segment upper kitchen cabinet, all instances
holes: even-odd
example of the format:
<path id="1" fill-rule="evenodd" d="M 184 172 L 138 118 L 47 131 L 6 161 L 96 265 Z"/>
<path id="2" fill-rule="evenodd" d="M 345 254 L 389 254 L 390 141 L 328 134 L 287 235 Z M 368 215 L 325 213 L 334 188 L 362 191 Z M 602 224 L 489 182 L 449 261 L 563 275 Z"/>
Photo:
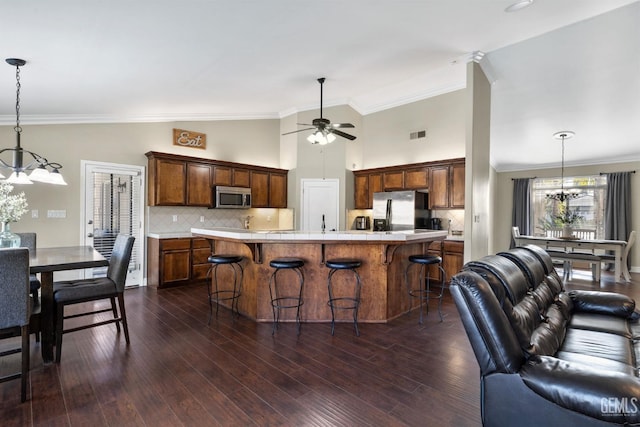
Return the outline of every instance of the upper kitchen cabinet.
<path id="1" fill-rule="evenodd" d="M 465 194 L 465 164 L 462 162 L 455 162 L 450 164 L 430 167 L 429 176 L 429 205 L 430 209 L 464 209 Z"/>
<path id="2" fill-rule="evenodd" d="M 404 190 L 404 171 L 390 171 L 383 173 L 383 187 L 384 191 Z"/>
<path id="3" fill-rule="evenodd" d="M 287 173 L 285 172 L 254 170 L 251 173 L 252 207 L 286 208 L 287 204 Z"/>
<path id="4" fill-rule="evenodd" d="M 404 189 L 425 189 L 429 187 L 429 173 L 427 167 L 421 167 L 417 168 L 408 169 L 404 171 Z"/>
<path id="5" fill-rule="evenodd" d="M 354 173 L 354 207 L 357 209 L 371 209 L 373 201 L 373 193 L 383 191 L 383 176 L 381 172 L 373 173 L 359 171 Z"/>
<path id="6" fill-rule="evenodd" d="M 451 180 L 450 203 L 450 207 L 454 209 L 464 209 L 465 205 L 465 163 L 451 164 L 450 175 Z"/>
<path id="7" fill-rule="evenodd" d="M 186 204 L 186 181 L 187 171 L 186 162 L 172 159 L 149 157 L 148 174 L 149 174 L 148 181 L 150 187 L 148 193 L 148 204 L 151 206 L 161 205 L 170 206 L 182 206 Z"/>
<path id="8" fill-rule="evenodd" d="M 188 162 L 186 163 L 187 177 L 186 181 L 187 189 L 187 205 L 192 206 L 200 206 L 209 207 L 212 203 L 212 190 L 211 192 L 213 166 L 206 164 Z"/>
<path id="9" fill-rule="evenodd" d="M 252 188 L 252 207 L 262 207 L 287 208 L 287 170 L 184 156 L 157 152 L 148 152 L 148 181 L 149 185 L 148 194 L 148 206 L 194 206 L 207 207 L 212 205 L 212 186 L 220 185 Z"/>
<path id="10" fill-rule="evenodd" d="M 244 187 L 250 187 L 250 173 L 249 169 L 243 168 L 238 168 L 226 166 L 215 166 L 213 176 L 213 185 Z"/>
<path id="11" fill-rule="evenodd" d="M 384 191 L 407 190 L 429 190 L 429 209 L 464 209 L 464 177 L 465 161 L 463 157 L 455 159 L 404 165 L 400 165 L 366 170 L 354 171 L 354 209 L 372 209 L 373 193 Z"/>

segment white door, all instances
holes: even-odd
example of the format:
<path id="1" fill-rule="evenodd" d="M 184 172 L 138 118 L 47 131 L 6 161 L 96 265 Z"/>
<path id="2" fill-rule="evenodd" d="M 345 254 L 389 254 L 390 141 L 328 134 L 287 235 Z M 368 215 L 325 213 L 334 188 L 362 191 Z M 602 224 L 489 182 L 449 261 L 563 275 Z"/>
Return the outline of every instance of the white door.
<path id="1" fill-rule="evenodd" d="M 110 257 L 117 234 L 125 234 L 134 236 L 135 240 L 126 281 L 127 286 L 143 285 L 144 257 L 144 245 L 145 241 L 143 225 L 144 187 L 145 167 L 86 161 L 82 161 L 83 185 L 83 193 L 82 233 L 83 239 L 82 244 L 92 246 L 106 257 Z M 91 276 L 101 276 L 106 274 L 106 267 L 93 269 L 87 273 Z"/>
<path id="2" fill-rule="evenodd" d="M 322 231 L 324 221 L 324 230 L 329 231 L 336 231 L 339 227 L 339 179 L 301 179 L 302 191 L 301 204 L 302 230 L 307 231 Z"/>

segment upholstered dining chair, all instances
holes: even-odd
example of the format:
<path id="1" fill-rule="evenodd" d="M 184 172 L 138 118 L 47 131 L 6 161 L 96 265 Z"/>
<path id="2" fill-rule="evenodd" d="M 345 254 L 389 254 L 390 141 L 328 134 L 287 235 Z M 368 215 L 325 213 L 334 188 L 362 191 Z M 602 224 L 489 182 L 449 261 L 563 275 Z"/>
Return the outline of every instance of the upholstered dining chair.
<path id="1" fill-rule="evenodd" d="M 21 247 L 25 247 L 29 249 L 30 253 L 36 250 L 36 233 L 30 232 L 26 232 L 24 233 L 14 233 L 20 236 L 21 240 Z M 30 274 L 30 291 L 33 298 L 34 304 L 39 304 L 39 296 L 38 292 L 41 286 L 41 284 L 36 275 L 37 274 Z"/>
<path id="2" fill-rule="evenodd" d="M 123 293 L 134 241 L 134 237 L 120 234 L 116 238 L 110 259 L 106 277 L 100 277 L 58 282 L 54 282 L 54 298 L 56 309 L 56 362 L 59 363 L 61 359 L 62 338 L 63 334 L 94 327 L 115 323 L 117 332 L 120 333 L 120 322 L 122 325 L 127 346 L 130 342 Z M 64 310 L 65 306 L 103 299 L 109 299 L 111 303 L 111 308 L 95 310 L 64 317 Z M 68 329 L 63 329 L 63 320 L 67 319 L 96 314 L 109 311 L 113 312 L 113 319 L 91 323 Z M 118 310 L 115 303 L 117 297 L 120 314 L 118 316 Z"/>
<path id="3" fill-rule="evenodd" d="M 27 377 L 29 369 L 29 330 L 30 314 L 29 261 L 28 248 L 2 248 L 0 254 L 0 338 L 14 337 L 18 335 L 22 337 L 21 347 L 7 350 L 0 352 L 0 357 L 21 352 L 21 372 L 7 375 L 0 378 L 0 382 L 21 378 L 21 399 L 23 403 L 26 399 Z"/>

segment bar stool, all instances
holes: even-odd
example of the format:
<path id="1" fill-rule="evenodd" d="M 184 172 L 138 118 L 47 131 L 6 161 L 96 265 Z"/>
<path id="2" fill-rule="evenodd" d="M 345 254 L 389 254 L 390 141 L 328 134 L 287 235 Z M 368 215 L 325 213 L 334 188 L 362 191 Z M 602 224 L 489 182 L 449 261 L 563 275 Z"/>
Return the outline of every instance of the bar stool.
<path id="1" fill-rule="evenodd" d="M 269 282 L 269 289 L 274 319 L 272 334 L 274 334 L 279 322 L 280 314 L 280 309 L 296 308 L 296 314 L 297 334 L 299 335 L 301 326 L 300 311 L 300 307 L 304 303 L 302 295 L 304 282 L 304 278 L 302 270 L 305 261 L 299 258 L 287 257 L 273 259 L 270 263 L 270 267 L 275 268 L 275 270 L 270 277 Z M 282 270 L 291 270 L 296 272 L 299 280 L 299 284 L 295 290 L 288 287 L 283 292 L 278 285 L 277 278 L 277 273 Z"/>
<path id="2" fill-rule="evenodd" d="M 361 280 L 359 275 L 356 269 L 361 266 L 361 261 L 357 259 L 344 258 L 325 260 L 325 266 L 331 269 L 328 274 L 328 287 L 329 299 L 328 304 L 331 308 L 332 320 L 331 334 L 334 335 L 335 327 L 335 310 L 353 310 L 353 318 L 356 335 L 360 335 L 357 323 L 358 309 L 360 304 Z M 356 279 L 352 296 L 346 295 L 335 296 L 331 279 L 336 272 L 342 270 L 348 270 L 354 273 Z"/>
<path id="3" fill-rule="evenodd" d="M 441 323 L 443 320 L 441 309 L 441 305 L 445 287 L 446 279 L 445 272 L 442 266 L 442 258 L 439 256 L 425 254 L 409 255 L 409 263 L 405 271 L 405 282 L 407 287 L 410 303 L 409 311 L 411 308 L 411 304 L 412 298 L 418 298 L 420 302 L 420 312 L 419 323 L 423 324 L 423 306 L 426 302 L 427 315 L 429 309 L 428 305 L 431 293 L 438 299 L 438 310 Z M 436 265 L 442 276 L 442 281 L 439 293 L 431 289 L 430 279 L 428 271 L 425 279 L 425 272 L 430 265 Z M 409 271 L 413 265 L 420 265 L 420 271 L 419 275 L 420 283 L 420 287 L 416 288 L 412 288 L 409 279 Z"/>
<path id="4" fill-rule="evenodd" d="M 209 312 L 208 324 L 210 324 L 212 313 L 212 302 L 216 302 L 216 318 L 218 313 L 219 303 L 221 301 L 231 300 L 231 313 L 233 319 L 234 304 L 236 313 L 239 315 L 238 304 L 238 300 L 242 293 L 243 269 L 241 263 L 243 256 L 231 254 L 214 254 L 208 257 L 208 263 L 212 264 L 207 273 L 207 280 L 213 275 L 213 280 L 208 280 Z M 232 289 L 219 289 L 218 284 L 218 267 L 225 265 L 230 267 L 233 273 L 233 285 Z"/>

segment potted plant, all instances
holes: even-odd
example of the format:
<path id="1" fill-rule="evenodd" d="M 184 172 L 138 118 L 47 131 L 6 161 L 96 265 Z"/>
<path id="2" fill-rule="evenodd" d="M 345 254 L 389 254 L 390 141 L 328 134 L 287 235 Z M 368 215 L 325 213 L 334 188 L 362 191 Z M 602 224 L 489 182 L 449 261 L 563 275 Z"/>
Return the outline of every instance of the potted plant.
<path id="1" fill-rule="evenodd" d="M 0 182 L 0 247 L 19 247 L 21 242 L 19 236 L 11 232 L 9 223 L 18 221 L 23 214 L 27 211 L 27 201 L 24 193 L 14 194 L 10 194 L 14 187 L 6 182 Z"/>
<path id="2" fill-rule="evenodd" d="M 576 212 L 571 210 L 562 203 L 560 206 L 560 215 L 555 216 L 556 223 L 562 227 L 562 237 L 567 238 L 573 237 L 573 227 L 581 222 L 584 218 Z"/>

